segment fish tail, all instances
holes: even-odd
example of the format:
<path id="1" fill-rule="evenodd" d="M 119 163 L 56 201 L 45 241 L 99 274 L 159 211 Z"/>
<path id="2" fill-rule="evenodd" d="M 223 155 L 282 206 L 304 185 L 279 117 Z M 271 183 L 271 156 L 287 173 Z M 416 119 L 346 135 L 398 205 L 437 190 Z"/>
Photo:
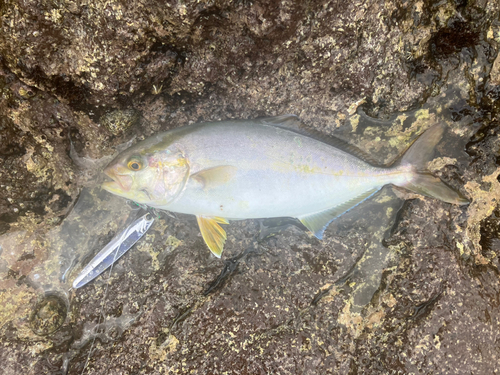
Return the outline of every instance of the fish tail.
<path id="1" fill-rule="evenodd" d="M 445 126 L 438 124 L 431 127 L 425 132 L 414 142 L 403 156 L 400 162 L 400 167 L 404 169 L 411 169 L 411 174 L 405 183 L 400 185 L 405 188 L 416 193 L 426 196 L 436 198 L 448 203 L 463 205 L 471 202 L 461 194 L 450 187 L 438 178 L 432 175 L 427 169 L 427 163 L 433 159 L 435 147 L 442 137 L 444 132 Z"/>

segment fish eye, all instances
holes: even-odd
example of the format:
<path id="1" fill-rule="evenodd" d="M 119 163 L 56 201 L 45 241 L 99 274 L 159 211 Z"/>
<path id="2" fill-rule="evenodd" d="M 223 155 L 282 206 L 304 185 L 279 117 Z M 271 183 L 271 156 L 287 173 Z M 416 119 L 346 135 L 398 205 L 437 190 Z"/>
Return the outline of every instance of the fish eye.
<path id="1" fill-rule="evenodd" d="M 129 169 L 133 170 L 134 171 L 138 171 L 142 169 L 142 164 L 140 161 L 133 159 L 134 160 L 130 160 L 127 165 Z"/>

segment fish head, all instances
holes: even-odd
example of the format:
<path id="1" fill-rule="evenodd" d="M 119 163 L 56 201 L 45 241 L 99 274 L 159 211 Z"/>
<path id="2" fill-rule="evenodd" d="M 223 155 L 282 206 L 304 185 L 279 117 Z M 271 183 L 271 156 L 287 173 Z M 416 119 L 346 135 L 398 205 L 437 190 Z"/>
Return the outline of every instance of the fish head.
<path id="1" fill-rule="evenodd" d="M 102 172 L 113 181 L 107 181 L 102 184 L 102 188 L 113 194 L 129 199 L 135 202 L 155 207 L 164 206 L 174 201 L 186 185 L 190 170 L 188 161 L 178 145 L 174 144 L 163 147 L 153 147 L 144 141 L 118 155 Z"/>

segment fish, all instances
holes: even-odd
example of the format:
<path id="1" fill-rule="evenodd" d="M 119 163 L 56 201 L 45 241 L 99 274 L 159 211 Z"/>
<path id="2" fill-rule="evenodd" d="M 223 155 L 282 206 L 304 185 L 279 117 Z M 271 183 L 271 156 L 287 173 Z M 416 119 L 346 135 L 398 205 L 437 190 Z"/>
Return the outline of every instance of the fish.
<path id="1" fill-rule="evenodd" d="M 196 216 L 201 235 L 212 253 L 220 259 L 227 236 L 222 226 L 234 220 L 282 217 L 297 218 L 317 239 L 322 239 L 325 230 L 333 220 L 372 196 L 384 186 L 391 184 L 425 196 L 458 205 L 468 204 L 469 200 L 428 171 L 427 165 L 434 155 L 434 148 L 443 136 L 445 125 L 434 124 L 412 143 L 400 159 L 389 166 L 377 165 L 370 156 L 355 147 L 334 139 L 322 138 L 301 128 L 301 122 L 294 114 L 250 120 L 232 120 L 191 124 L 154 135 L 121 152 L 103 171 L 111 180 L 103 183 L 101 187 L 111 193 L 157 209 Z"/>

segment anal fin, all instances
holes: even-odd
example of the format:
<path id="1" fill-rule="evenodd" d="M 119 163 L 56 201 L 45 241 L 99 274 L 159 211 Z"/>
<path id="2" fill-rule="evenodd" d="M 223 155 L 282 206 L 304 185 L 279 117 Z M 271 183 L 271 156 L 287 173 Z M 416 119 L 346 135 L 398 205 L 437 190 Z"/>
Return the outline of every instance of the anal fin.
<path id="1" fill-rule="evenodd" d="M 321 240 L 324 232 L 330 223 L 337 217 L 348 211 L 362 202 L 377 192 L 380 188 L 375 188 L 365 192 L 358 196 L 332 208 L 322 211 L 298 217 L 302 224 L 312 232 L 317 238 Z"/>
<path id="2" fill-rule="evenodd" d="M 208 247 L 211 251 L 216 257 L 220 258 L 221 256 L 226 239 L 226 233 L 222 227 L 218 224 L 230 224 L 226 219 L 219 217 L 206 217 L 197 215 L 197 221 L 203 238 Z"/>

